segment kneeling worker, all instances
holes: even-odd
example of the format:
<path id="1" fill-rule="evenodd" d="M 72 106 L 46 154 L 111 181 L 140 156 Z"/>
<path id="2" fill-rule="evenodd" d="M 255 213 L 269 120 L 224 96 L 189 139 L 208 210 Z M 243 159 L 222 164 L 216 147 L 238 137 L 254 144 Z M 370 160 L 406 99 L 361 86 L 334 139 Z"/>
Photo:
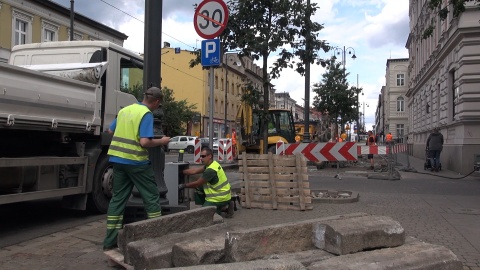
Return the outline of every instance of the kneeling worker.
<path id="1" fill-rule="evenodd" d="M 196 204 L 202 204 L 202 206 L 216 206 L 218 215 L 226 211 L 226 217 L 230 218 L 233 217 L 234 211 L 234 203 L 231 199 L 231 187 L 227 179 L 227 177 L 221 165 L 213 159 L 213 151 L 209 148 L 203 148 L 200 156 L 204 167 L 190 168 L 183 171 L 184 175 L 192 175 L 202 173 L 202 176 L 195 181 L 190 183 L 180 184 L 179 186 L 179 190 L 186 188 L 196 188 L 195 195 L 195 200 Z"/>

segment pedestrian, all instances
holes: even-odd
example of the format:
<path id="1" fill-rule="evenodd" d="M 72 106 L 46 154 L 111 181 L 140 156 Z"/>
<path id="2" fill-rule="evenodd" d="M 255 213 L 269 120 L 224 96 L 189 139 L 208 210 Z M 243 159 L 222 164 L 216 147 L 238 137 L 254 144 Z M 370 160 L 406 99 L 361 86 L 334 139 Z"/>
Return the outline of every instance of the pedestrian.
<path id="1" fill-rule="evenodd" d="M 183 170 L 183 175 L 192 175 L 202 173 L 202 175 L 196 181 L 188 183 L 180 184 L 178 188 L 182 190 L 186 188 L 196 188 L 195 193 L 195 202 L 197 205 L 208 206 L 217 206 L 217 214 L 221 215 L 223 211 L 226 212 L 226 217 L 229 218 L 233 217 L 234 211 L 234 203 L 231 199 L 231 188 L 226 175 L 221 165 L 213 159 L 213 153 L 211 149 L 206 148 L 202 150 L 200 157 L 204 166 L 195 168 L 191 168 Z"/>
<path id="2" fill-rule="evenodd" d="M 439 132 L 439 128 L 435 127 L 432 132 L 427 139 L 426 143 L 427 147 L 428 145 L 429 155 L 431 159 L 431 171 L 435 171 L 437 172 L 439 171 L 440 161 L 440 155 L 443 148 L 444 139 L 442 133 Z"/>
<path id="3" fill-rule="evenodd" d="M 368 136 L 367 143 L 365 143 L 369 146 L 373 146 L 376 145 L 375 140 L 375 138 L 372 131 L 368 131 Z M 368 154 L 367 158 L 370 160 L 370 169 L 374 170 L 374 155 L 372 154 Z"/>
<path id="4" fill-rule="evenodd" d="M 107 215 L 107 230 L 103 245 L 104 250 L 109 250 L 117 247 L 117 242 L 118 230 L 123 227 L 123 216 L 125 207 L 134 186 L 138 189 L 144 201 L 147 218 L 161 217 L 161 209 L 159 199 L 159 193 L 155 179 L 154 172 L 149 159 L 147 148 L 167 145 L 170 139 L 170 137 L 154 138 L 153 117 L 152 112 L 160 106 L 163 101 L 163 95 L 160 89 L 156 87 L 151 87 L 145 91 L 143 101 L 128 106 L 120 110 L 117 117 L 111 124 L 108 131 L 114 135 L 108 153 L 110 156 L 110 161 L 113 165 L 113 176 L 112 197 L 109 204 Z"/>

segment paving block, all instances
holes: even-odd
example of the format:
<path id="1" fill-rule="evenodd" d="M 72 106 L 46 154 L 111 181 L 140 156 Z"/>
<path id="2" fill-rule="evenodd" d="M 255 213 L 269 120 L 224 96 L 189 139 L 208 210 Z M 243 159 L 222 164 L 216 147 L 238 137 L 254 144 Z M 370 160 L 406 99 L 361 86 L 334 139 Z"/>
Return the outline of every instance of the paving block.
<path id="1" fill-rule="evenodd" d="M 405 233 L 403 228 L 400 223 L 389 217 L 383 216 L 363 216 L 351 218 L 346 220 L 330 220 L 313 224 L 313 242 L 316 247 L 337 255 L 341 255 L 379 248 L 400 246 L 405 243 Z"/>
<path id="2" fill-rule="evenodd" d="M 201 239 L 194 241 L 190 240 L 184 241 L 180 243 L 175 244 L 172 249 L 172 260 L 174 267 L 188 266 L 201 265 L 222 263 L 224 260 L 224 250 L 225 238 L 224 234 L 214 238 L 209 238 Z"/>
<path id="3" fill-rule="evenodd" d="M 337 256 L 335 255 L 320 249 L 311 249 L 313 250 L 300 251 L 302 252 L 289 253 L 270 255 L 264 258 L 265 259 L 276 259 L 296 261 L 300 262 L 303 266 L 307 267 L 316 262 L 322 261 Z"/>
<path id="4" fill-rule="evenodd" d="M 213 206 L 209 207 L 203 207 L 196 209 L 185 211 L 164 216 L 157 218 L 149 219 L 136 222 L 125 225 L 121 233 L 119 233 L 118 241 L 119 247 L 122 252 L 126 252 L 126 246 L 131 242 L 132 242 L 144 239 L 150 239 L 159 237 L 173 233 L 180 233 L 187 232 L 193 229 L 210 226 L 213 225 L 213 216 L 216 210 L 216 207 Z M 128 254 L 124 254 L 126 262 L 129 263 L 129 258 Z"/>
<path id="5" fill-rule="evenodd" d="M 196 229 L 183 233 L 175 233 L 151 239 L 143 239 L 129 243 L 126 248 L 127 252 L 129 264 L 134 266 L 135 269 L 153 269 L 174 267 L 173 262 L 173 247 L 179 243 L 195 242 L 209 238 L 221 238 L 224 242 L 225 234 L 230 228 L 224 223 L 202 228 Z"/>
<path id="6" fill-rule="evenodd" d="M 202 265 L 186 267 L 180 267 L 174 269 L 178 270 L 302 270 L 306 269 L 301 263 L 297 261 L 276 259 L 270 260 L 261 260 L 242 262 L 231 263 L 210 265 Z"/>
<path id="7" fill-rule="evenodd" d="M 331 269 L 342 270 L 356 270 L 360 269 L 365 270 L 444 270 L 463 270 L 462 264 L 458 259 L 456 255 L 448 249 L 442 246 L 430 244 L 419 241 L 412 241 L 398 247 L 392 248 L 387 248 L 338 256 L 319 262 L 314 263 L 307 268 L 309 270 Z"/>
<path id="8" fill-rule="evenodd" d="M 316 248 L 312 242 L 312 228 L 314 224 L 324 222 L 330 220 L 347 220 L 351 218 L 369 215 L 365 213 L 354 213 L 352 214 L 334 216 L 297 222 L 274 225 L 227 233 L 225 240 L 225 257 L 227 262 L 233 262 L 246 261 L 264 258 L 266 256 L 274 254 L 303 251 Z"/>

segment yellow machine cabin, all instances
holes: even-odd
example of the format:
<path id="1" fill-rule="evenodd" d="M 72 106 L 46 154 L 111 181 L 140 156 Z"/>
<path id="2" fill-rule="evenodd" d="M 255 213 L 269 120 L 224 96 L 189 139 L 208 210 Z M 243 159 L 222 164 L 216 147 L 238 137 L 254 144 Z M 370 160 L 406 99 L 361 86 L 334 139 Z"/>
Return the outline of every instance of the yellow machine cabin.
<path id="1" fill-rule="evenodd" d="M 237 114 L 236 123 L 240 130 L 237 134 L 237 154 L 245 152 L 250 153 L 263 153 L 263 140 L 262 135 L 265 127 L 268 129 L 268 151 L 275 153 L 275 144 L 280 140 L 286 143 L 295 143 L 295 130 L 292 112 L 285 109 L 269 109 L 267 118 L 269 123 L 265 126 L 260 126 L 260 115 L 258 110 L 252 109 L 252 106 L 242 103 Z"/>

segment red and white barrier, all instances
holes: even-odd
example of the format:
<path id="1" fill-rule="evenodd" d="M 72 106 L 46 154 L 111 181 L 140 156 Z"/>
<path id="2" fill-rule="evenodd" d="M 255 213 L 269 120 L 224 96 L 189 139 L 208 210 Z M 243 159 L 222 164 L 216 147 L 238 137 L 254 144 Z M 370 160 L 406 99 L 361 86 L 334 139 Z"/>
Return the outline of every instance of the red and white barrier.
<path id="1" fill-rule="evenodd" d="M 358 159 L 358 155 L 374 154 L 379 155 L 384 155 L 389 153 L 388 146 L 370 146 L 358 145 L 354 142 L 339 142 L 317 143 L 298 143 L 286 144 L 282 141 L 276 142 L 276 155 L 290 155 L 301 154 L 305 156 L 308 160 L 316 162 L 321 161 L 353 161 Z M 401 153 L 407 151 L 407 144 L 398 144 L 393 146 L 391 152 L 394 153 Z"/>
<path id="2" fill-rule="evenodd" d="M 355 145 L 357 144 L 354 142 L 343 142 L 339 143 L 335 142 L 330 142 L 328 143 L 299 143 L 287 144 L 283 145 L 284 149 L 282 152 L 282 146 L 277 143 L 277 154 L 284 155 L 290 155 L 301 154 L 305 156 L 308 160 L 316 162 L 323 161 L 350 161 L 357 160 L 357 155 Z"/>
<path id="3" fill-rule="evenodd" d="M 223 140 L 219 139 L 221 140 L 218 140 L 218 162 L 222 163 L 223 161 L 224 163 L 224 155 L 225 157 L 224 149 L 224 145 Z"/>
<path id="4" fill-rule="evenodd" d="M 201 143 L 199 139 L 195 139 L 195 145 L 193 159 L 193 163 L 198 164 L 202 163 L 201 162 L 200 156 L 201 150 Z"/>
<path id="5" fill-rule="evenodd" d="M 226 142 L 226 147 L 225 151 L 226 155 L 226 162 L 233 162 L 233 152 L 232 141 L 231 139 L 227 139 Z"/>
<path id="6" fill-rule="evenodd" d="M 233 153 L 232 140 L 229 139 L 223 140 L 220 139 L 218 142 L 218 161 L 222 163 L 223 162 L 233 162 Z"/>
<path id="7" fill-rule="evenodd" d="M 376 154 L 383 155 L 387 154 L 387 146 L 377 146 L 379 145 L 372 146 L 358 145 L 357 148 L 357 154 L 359 155 L 372 154 Z"/>
<path id="8" fill-rule="evenodd" d="M 407 144 L 396 144 L 392 146 L 392 153 L 396 154 L 397 153 L 402 153 L 407 152 Z"/>

